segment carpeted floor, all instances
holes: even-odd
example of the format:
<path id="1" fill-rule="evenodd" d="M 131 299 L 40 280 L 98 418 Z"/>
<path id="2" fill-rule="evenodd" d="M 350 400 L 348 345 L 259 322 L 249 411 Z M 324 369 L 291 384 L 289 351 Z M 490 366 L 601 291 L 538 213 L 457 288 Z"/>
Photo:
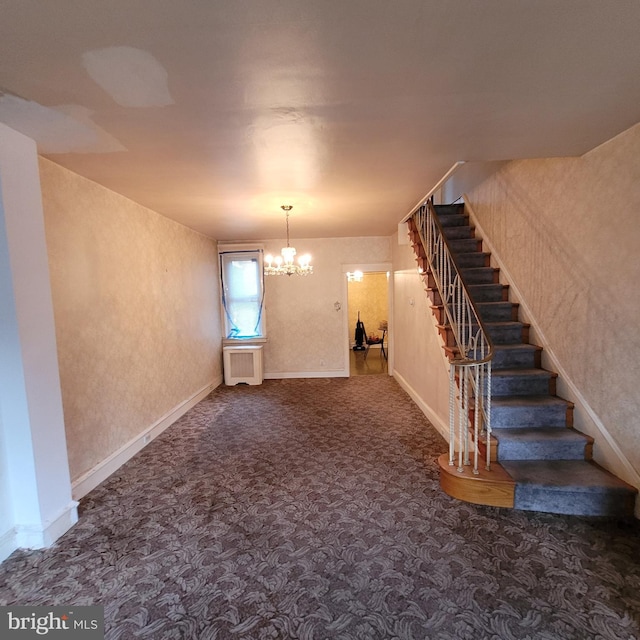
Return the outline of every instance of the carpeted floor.
<path id="1" fill-rule="evenodd" d="M 49 551 L 17 552 L 0 566 L 0 604 L 104 604 L 107 639 L 150 639 L 425 639 L 631 640 L 640 638 L 640 529 L 637 525 L 495 509 L 456 502 L 439 491 L 435 459 L 446 445 L 391 377 L 382 375 L 335 379 L 267 381 L 260 387 L 219 388 L 81 502 L 81 521 Z"/>

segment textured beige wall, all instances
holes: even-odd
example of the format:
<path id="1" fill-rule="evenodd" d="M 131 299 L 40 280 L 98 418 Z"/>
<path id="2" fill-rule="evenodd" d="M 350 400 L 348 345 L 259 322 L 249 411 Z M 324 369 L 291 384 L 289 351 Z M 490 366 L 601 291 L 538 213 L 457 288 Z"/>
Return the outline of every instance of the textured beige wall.
<path id="1" fill-rule="evenodd" d="M 310 253 L 313 259 L 314 273 L 308 276 L 288 276 L 266 277 L 265 282 L 266 323 L 268 340 L 264 350 L 265 375 L 277 377 L 281 374 L 309 374 L 315 372 L 327 375 L 348 370 L 348 364 L 345 360 L 345 315 L 347 311 L 345 277 L 342 264 L 373 264 L 391 261 L 390 237 L 363 237 L 362 238 L 296 239 L 292 242 L 299 252 Z M 285 242 L 281 240 L 269 240 L 265 243 L 265 253 L 277 254 Z M 334 306 L 337 301 L 342 305 L 338 312 Z"/>
<path id="2" fill-rule="evenodd" d="M 578 420 L 600 422 L 624 452 L 636 471 L 640 471 L 640 332 L 637 327 L 640 313 L 640 124 L 579 158 L 513 161 L 468 194 L 480 225 L 508 270 L 551 350 L 586 401 L 594 416 L 577 416 Z"/>
<path id="3" fill-rule="evenodd" d="M 355 343 L 355 328 L 359 311 L 361 320 L 364 324 L 368 336 L 376 335 L 380 338 L 383 334 L 378 325 L 383 321 L 388 321 L 388 279 L 386 273 L 364 273 L 362 282 L 353 281 L 348 283 L 348 323 L 351 341 Z"/>
<path id="4" fill-rule="evenodd" d="M 152 425 L 157 420 L 221 376 L 221 342 L 217 256 L 216 243 L 125 198 L 41 158 L 40 168 L 63 400 L 71 476 L 75 480 Z"/>
<path id="5" fill-rule="evenodd" d="M 399 379 L 441 434 L 448 427 L 449 415 L 449 381 L 448 366 L 444 356 L 443 343 L 438 333 L 423 280 L 417 272 L 414 252 L 409 244 L 398 244 L 396 235 L 393 242 L 394 297 L 393 317 L 394 376 Z"/>

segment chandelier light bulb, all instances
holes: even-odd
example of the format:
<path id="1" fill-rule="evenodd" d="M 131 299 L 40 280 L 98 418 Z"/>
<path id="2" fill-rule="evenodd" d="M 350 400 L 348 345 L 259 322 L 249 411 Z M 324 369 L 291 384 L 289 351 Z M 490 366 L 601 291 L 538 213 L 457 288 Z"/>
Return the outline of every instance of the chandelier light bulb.
<path id="1" fill-rule="evenodd" d="M 281 250 L 282 255 L 284 259 L 284 263 L 287 265 L 292 265 L 294 261 L 294 256 L 296 255 L 296 251 L 294 247 L 287 246 Z"/>

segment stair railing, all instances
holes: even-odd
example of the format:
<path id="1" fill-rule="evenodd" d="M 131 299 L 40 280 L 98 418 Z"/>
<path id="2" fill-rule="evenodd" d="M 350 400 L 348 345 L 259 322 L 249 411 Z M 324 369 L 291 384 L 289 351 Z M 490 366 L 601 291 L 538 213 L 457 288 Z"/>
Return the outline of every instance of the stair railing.
<path id="1" fill-rule="evenodd" d="M 407 221 L 417 234 L 427 262 L 422 268 L 424 276 L 431 275 L 440 296 L 446 318 L 446 325 L 452 333 L 455 343 L 455 354 L 450 360 L 449 419 L 449 465 L 456 465 L 455 442 L 457 433 L 459 445 L 457 465 L 460 473 L 470 464 L 470 434 L 473 433 L 473 474 L 479 474 L 479 454 L 478 445 L 480 436 L 486 437 L 486 469 L 490 470 L 491 402 L 491 361 L 493 357 L 493 345 L 459 272 L 448 241 L 431 201 L 427 200 L 415 210 Z"/>

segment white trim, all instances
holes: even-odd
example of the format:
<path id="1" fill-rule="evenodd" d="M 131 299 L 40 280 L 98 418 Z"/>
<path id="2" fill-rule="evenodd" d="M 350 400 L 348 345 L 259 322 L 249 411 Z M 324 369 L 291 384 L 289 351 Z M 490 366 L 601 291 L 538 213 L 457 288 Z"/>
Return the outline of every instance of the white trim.
<path id="1" fill-rule="evenodd" d="M 467 194 L 462 194 L 465 206 L 476 229 L 491 255 L 491 259 L 499 268 L 519 304 L 520 308 L 523 312 L 523 317 L 533 328 L 536 336 L 536 340 L 543 349 L 545 356 L 551 363 L 554 370 L 558 373 L 563 384 L 566 384 L 573 397 L 569 399 L 579 405 L 581 409 L 585 412 L 603 437 L 612 452 L 617 458 L 622 469 L 615 471 L 616 475 L 621 475 L 625 481 L 640 489 L 640 475 L 629 461 L 617 443 L 571 378 L 550 346 L 543 331 L 537 322 L 523 295 L 517 286 L 507 267 L 498 256 L 495 248 L 484 232 L 471 205 Z M 636 517 L 640 517 L 640 494 L 636 501 Z"/>
<path id="2" fill-rule="evenodd" d="M 346 365 L 345 373 L 339 375 L 350 376 L 350 352 L 353 345 L 351 338 L 350 328 L 348 325 L 348 288 L 347 273 L 358 270 L 364 273 L 387 273 L 387 281 L 388 323 L 386 348 L 388 367 L 388 375 L 392 375 L 393 361 L 393 346 L 392 348 L 393 337 L 394 292 L 393 262 L 385 262 L 381 263 L 367 263 L 341 264 L 343 274 L 342 283 L 342 305 L 345 310 L 343 314 L 343 331 L 344 357 Z"/>
<path id="3" fill-rule="evenodd" d="M 349 302 L 348 295 L 348 281 L 347 272 L 356 270 L 349 268 L 353 265 L 342 265 L 343 271 L 341 286 L 342 306 L 342 314 L 343 356 L 346 372 L 345 376 L 350 377 L 350 352 L 351 344 L 348 311 L 348 306 Z"/>
<path id="4" fill-rule="evenodd" d="M 0 537 L 0 562 L 2 562 L 12 554 L 16 550 L 19 548 L 16 538 L 16 532 L 15 527 L 12 527 Z"/>
<path id="5" fill-rule="evenodd" d="M 105 480 L 150 442 L 158 436 L 210 393 L 214 389 L 222 384 L 223 378 L 221 374 L 213 381 L 179 404 L 157 421 L 119 449 L 103 460 L 90 470 L 72 482 L 72 494 L 74 499 L 79 500 Z"/>
<path id="6" fill-rule="evenodd" d="M 46 547 L 52 544 L 78 521 L 78 514 L 77 510 L 78 504 L 77 500 L 72 500 L 56 515 L 43 523 L 43 540 Z"/>
<path id="7" fill-rule="evenodd" d="M 311 371 L 287 372 L 272 372 L 264 374 L 264 379 L 275 379 L 308 378 L 321 378 L 344 377 L 349 377 L 349 370 L 328 370 L 330 371 L 309 372 Z"/>
<path id="8" fill-rule="evenodd" d="M 53 517 L 40 524 L 17 524 L 0 537 L 0 563 L 18 549 L 40 549 L 49 547 L 73 526 L 78 520 L 77 501 L 72 500 Z"/>
<path id="9" fill-rule="evenodd" d="M 252 251 L 257 251 L 264 250 L 264 243 L 236 243 L 232 242 L 226 243 L 221 241 L 217 243 L 218 253 Z"/>
<path id="10" fill-rule="evenodd" d="M 65 533 L 77 522 L 78 518 L 77 508 L 78 502 L 74 500 L 68 503 L 57 515 L 41 524 L 16 524 L 14 528 L 16 548 L 39 549 L 49 547 L 61 536 Z"/>
<path id="11" fill-rule="evenodd" d="M 445 440 L 449 443 L 449 426 L 448 422 L 443 421 L 441 417 L 436 414 L 432 408 L 428 405 L 411 385 L 407 381 L 401 374 L 394 370 L 393 376 L 406 393 L 410 396 L 413 401 Z"/>
<path id="12" fill-rule="evenodd" d="M 382 263 L 367 263 L 341 264 L 343 275 L 357 270 L 367 273 L 392 272 L 392 262 L 384 262 Z"/>
<path id="13" fill-rule="evenodd" d="M 243 345 L 248 346 L 253 346 L 259 344 L 266 344 L 269 340 L 265 337 L 257 337 L 255 338 L 248 338 L 244 339 L 236 338 L 237 339 L 230 338 L 226 338 L 222 339 L 223 346 L 239 346 Z"/>

